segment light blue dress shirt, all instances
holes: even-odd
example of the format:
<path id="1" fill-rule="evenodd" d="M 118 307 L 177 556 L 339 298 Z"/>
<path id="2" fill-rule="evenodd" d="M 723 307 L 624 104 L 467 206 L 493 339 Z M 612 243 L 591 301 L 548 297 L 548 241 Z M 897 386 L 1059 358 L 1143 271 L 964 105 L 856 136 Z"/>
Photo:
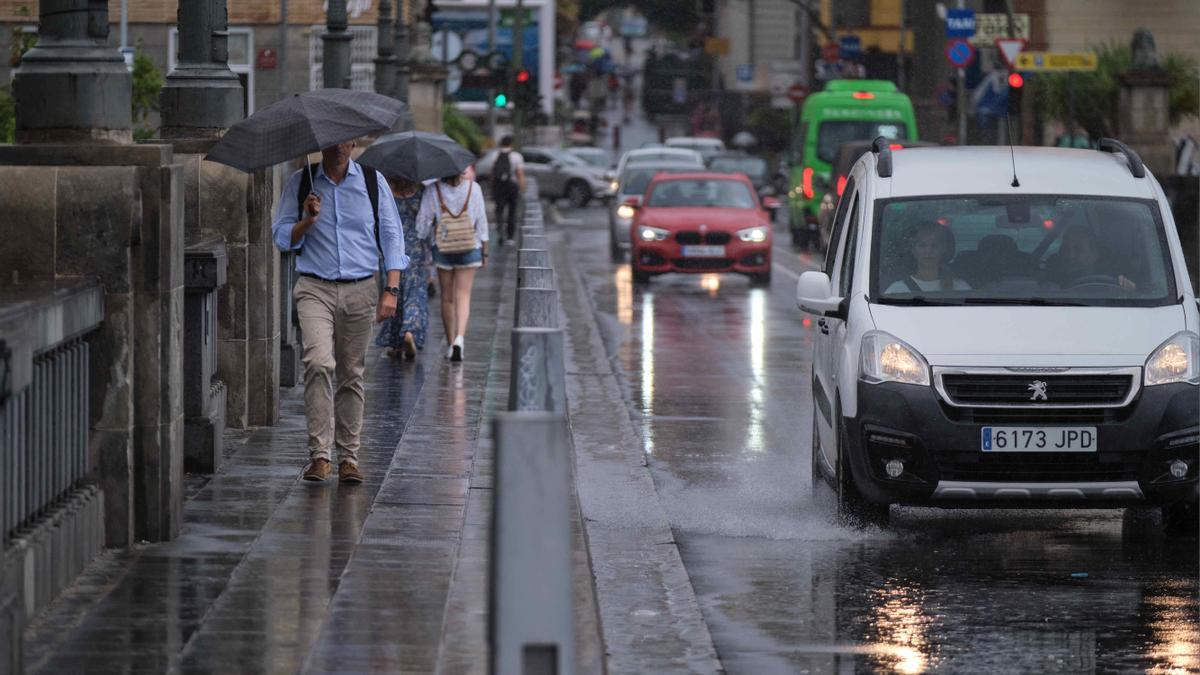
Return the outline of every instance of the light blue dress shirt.
<path id="1" fill-rule="evenodd" d="M 321 198 L 321 212 L 314 224 L 294 247 L 291 242 L 292 230 L 300 218 L 297 193 L 304 168 L 292 174 L 283 190 L 272 229 L 275 245 L 283 252 L 303 249 L 295 261 L 297 271 L 332 280 L 361 278 L 374 275 L 379 268 L 379 251 L 381 247 L 386 270 L 404 270 L 410 263 L 405 251 L 399 215 L 389 187 L 382 174 L 377 174 L 379 189 L 379 243 L 377 247 L 374 231 L 374 214 L 366 188 L 363 169 L 351 159 L 346 177 L 337 185 L 325 175 L 323 164 L 319 164 L 313 178 L 313 190 Z"/>

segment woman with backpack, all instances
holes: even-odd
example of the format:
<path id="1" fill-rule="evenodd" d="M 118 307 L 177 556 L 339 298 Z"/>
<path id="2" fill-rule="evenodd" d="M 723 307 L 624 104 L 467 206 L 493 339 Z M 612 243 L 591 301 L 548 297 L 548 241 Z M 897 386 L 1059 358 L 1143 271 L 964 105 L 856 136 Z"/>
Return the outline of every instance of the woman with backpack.
<path id="1" fill-rule="evenodd" d="M 396 315 L 384 321 L 375 342 L 377 346 L 385 348 L 389 357 L 415 360 L 416 352 L 423 349 L 428 323 L 428 281 L 429 231 L 422 237 L 414 225 L 426 189 L 423 184 L 392 176 L 388 181 L 402 223 L 409 225 L 403 228 L 406 254 L 410 256 L 410 264 L 401 275 L 399 305 Z"/>
<path id="2" fill-rule="evenodd" d="M 425 189 L 415 223 L 417 238 L 433 241 L 432 258 L 437 269 L 440 288 L 442 319 L 447 341 L 447 358 L 453 361 L 462 361 L 464 357 L 464 338 L 469 320 L 471 292 L 476 270 L 487 264 L 489 229 L 481 187 L 462 173 L 442 178 Z"/>

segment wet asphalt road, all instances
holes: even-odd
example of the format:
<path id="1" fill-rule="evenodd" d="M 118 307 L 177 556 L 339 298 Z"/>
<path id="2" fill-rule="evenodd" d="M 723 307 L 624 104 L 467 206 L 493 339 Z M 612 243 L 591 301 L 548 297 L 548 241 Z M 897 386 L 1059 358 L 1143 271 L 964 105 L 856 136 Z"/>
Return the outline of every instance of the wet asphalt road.
<path id="1" fill-rule="evenodd" d="M 854 530 L 833 525 L 831 507 L 811 494 L 809 470 L 811 327 L 794 305 L 795 276 L 813 261 L 790 251 L 777 231 L 774 280 L 770 289 L 751 289 L 743 277 L 706 275 L 656 277 L 645 290 L 633 288 L 628 266 L 608 262 L 605 209 L 563 209 L 563 228 L 594 302 L 610 359 L 620 374 L 626 401 L 722 664 L 729 673 L 814 672 L 1195 672 L 1200 670 L 1200 612 L 1197 541 L 1167 541 L 1115 511 L 894 509 L 889 530 Z"/>

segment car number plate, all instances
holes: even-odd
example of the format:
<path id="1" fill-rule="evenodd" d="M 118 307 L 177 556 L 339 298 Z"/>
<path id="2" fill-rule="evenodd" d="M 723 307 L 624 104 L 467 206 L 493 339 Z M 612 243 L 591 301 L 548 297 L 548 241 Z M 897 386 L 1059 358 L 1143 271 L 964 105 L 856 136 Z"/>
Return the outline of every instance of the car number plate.
<path id="1" fill-rule="evenodd" d="M 1098 448 L 1096 427 L 993 427 L 989 426 L 981 428 L 981 451 L 986 452 L 1096 452 Z"/>
<path id="2" fill-rule="evenodd" d="M 725 257 L 725 247 L 721 245 L 690 245 L 682 247 L 682 255 L 685 257 Z"/>

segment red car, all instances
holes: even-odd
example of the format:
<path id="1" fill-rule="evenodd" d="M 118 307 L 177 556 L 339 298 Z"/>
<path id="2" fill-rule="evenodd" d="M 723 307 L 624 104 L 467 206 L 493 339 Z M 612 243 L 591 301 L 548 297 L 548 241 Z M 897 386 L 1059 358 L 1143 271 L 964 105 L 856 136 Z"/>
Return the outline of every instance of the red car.
<path id="1" fill-rule="evenodd" d="M 637 283 L 646 283 L 652 275 L 674 272 L 690 273 L 733 272 L 749 275 L 753 285 L 768 285 L 771 277 L 772 213 L 768 208 L 778 208 L 778 202 L 767 198 L 765 206 L 760 201 L 750 180 L 742 174 L 694 173 L 657 174 L 650 182 L 640 205 L 631 204 L 636 210 L 631 226 L 633 280 Z"/>

